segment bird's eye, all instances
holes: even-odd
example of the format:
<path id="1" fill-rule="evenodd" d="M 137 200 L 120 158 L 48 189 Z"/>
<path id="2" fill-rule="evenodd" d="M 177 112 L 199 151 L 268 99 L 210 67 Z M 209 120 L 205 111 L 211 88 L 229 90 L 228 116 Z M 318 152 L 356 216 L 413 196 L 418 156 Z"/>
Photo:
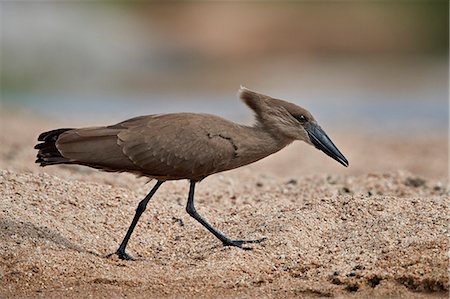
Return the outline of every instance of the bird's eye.
<path id="1" fill-rule="evenodd" d="M 303 123 L 307 121 L 307 118 L 303 115 L 296 115 L 293 117 L 301 123 Z"/>

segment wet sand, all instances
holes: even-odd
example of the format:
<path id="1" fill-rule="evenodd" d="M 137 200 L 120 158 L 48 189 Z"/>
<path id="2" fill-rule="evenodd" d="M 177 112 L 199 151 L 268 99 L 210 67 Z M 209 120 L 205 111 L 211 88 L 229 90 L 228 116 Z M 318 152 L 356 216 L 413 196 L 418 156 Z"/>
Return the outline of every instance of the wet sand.
<path id="1" fill-rule="evenodd" d="M 129 174 L 110 174 L 83 167 L 67 166 L 39 168 L 34 162 L 36 137 L 41 131 L 67 125 L 15 112 L 1 113 L 0 188 L 2 196 L 0 212 L 0 297 L 93 298 L 201 297 L 206 298 L 293 297 L 378 298 L 448 298 L 448 279 L 447 234 L 450 197 L 447 178 L 447 137 L 443 134 L 409 137 L 388 135 L 383 137 L 359 132 L 327 131 L 350 161 L 350 168 L 344 168 L 313 148 L 297 143 L 266 159 L 244 168 L 211 176 L 198 185 L 196 199 L 197 210 L 214 225 L 232 238 L 268 238 L 264 243 L 254 245 L 252 252 L 224 246 L 185 212 L 188 185 L 186 181 L 170 182 L 163 185 L 150 203 L 129 243 L 128 252 L 138 260 L 126 261 L 105 257 L 116 250 L 130 223 L 137 205 L 153 184 Z"/>

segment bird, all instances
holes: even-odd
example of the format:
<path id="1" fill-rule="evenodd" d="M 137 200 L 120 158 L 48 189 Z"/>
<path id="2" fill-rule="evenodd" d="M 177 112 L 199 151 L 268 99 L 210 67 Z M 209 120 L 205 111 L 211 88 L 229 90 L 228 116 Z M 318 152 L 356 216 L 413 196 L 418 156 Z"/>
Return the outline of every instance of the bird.
<path id="1" fill-rule="evenodd" d="M 252 126 L 239 124 L 211 114 L 187 113 L 154 114 L 132 118 L 113 125 L 81 128 L 62 128 L 44 132 L 38 136 L 39 143 L 34 148 L 38 150 L 36 163 L 45 166 L 64 164 L 78 164 L 110 172 L 128 172 L 157 181 L 145 198 L 139 202 L 132 221 L 118 249 L 115 253 L 122 260 L 135 260 L 126 251 L 126 247 L 138 221 L 150 200 L 164 182 L 172 180 L 186 180 L 190 181 L 186 210 L 188 214 L 196 220 L 222 242 L 223 246 L 233 246 L 244 249 L 253 249 L 246 244 L 263 242 L 266 238 L 251 240 L 233 240 L 215 228 L 197 212 L 194 203 L 195 185 L 210 175 L 244 166 L 257 161 L 279 151 L 296 140 L 302 141 L 317 148 L 344 166 L 348 166 L 349 162 L 334 144 L 309 111 L 295 104 L 254 91 L 241 86 L 238 93 L 241 100 L 254 112 L 255 122 Z"/>

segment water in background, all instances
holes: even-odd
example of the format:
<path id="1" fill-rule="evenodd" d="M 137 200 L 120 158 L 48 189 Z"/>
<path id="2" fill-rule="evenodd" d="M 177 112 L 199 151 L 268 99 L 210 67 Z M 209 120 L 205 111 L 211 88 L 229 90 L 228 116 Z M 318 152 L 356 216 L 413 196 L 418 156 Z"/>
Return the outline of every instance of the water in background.
<path id="1" fill-rule="evenodd" d="M 16 106 L 46 117 L 73 124 L 109 124 L 137 115 L 187 111 L 213 113 L 237 121 L 252 123 L 251 113 L 235 96 L 240 85 L 294 102 L 309 109 L 324 127 L 361 130 L 393 134 L 428 133 L 432 131 L 446 132 L 448 125 L 448 3 L 436 1 L 418 3 L 358 2 L 324 3 L 239 3 L 129 4 L 120 2 L 106 3 L 1 2 L 1 97 L 4 107 Z"/>
<path id="2" fill-rule="evenodd" d="M 20 105 L 40 116 L 70 123 L 90 124 L 94 125 L 109 124 L 140 115 L 179 112 L 194 112 L 215 114 L 238 122 L 251 123 L 251 113 L 245 105 L 237 99 L 234 93 L 223 94 L 207 94 L 203 93 L 186 95 L 172 94 L 150 94 L 146 96 L 126 95 L 93 96 L 88 98 L 75 95 L 48 95 L 44 96 L 28 95 L 8 95 L 4 97 L 6 106 L 15 106 Z M 413 132 L 423 134 L 432 131 L 443 134 L 448 128 L 448 103 L 442 100 L 446 95 L 438 92 L 423 95 L 417 94 L 397 94 L 369 93 L 364 96 L 371 100 L 361 101 L 357 94 L 353 95 L 333 93 L 328 96 L 334 100 L 329 102 L 324 98 L 312 100 L 307 98 L 282 97 L 309 109 L 319 122 L 323 125 L 344 129 L 364 130 L 376 133 L 399 134 L 409 134 Z M 289 95 L 288 91 L 278 93 Z M 386 97 L 393 100 L 386 102 Z"/>

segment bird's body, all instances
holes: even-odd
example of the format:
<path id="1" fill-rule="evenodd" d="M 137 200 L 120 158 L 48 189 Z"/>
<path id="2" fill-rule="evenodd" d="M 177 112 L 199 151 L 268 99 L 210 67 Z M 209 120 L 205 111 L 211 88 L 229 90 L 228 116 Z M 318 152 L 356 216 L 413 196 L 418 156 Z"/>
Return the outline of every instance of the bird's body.
<path id="1" fill-rule="evenodd" d="M 349 164 L 308 111 L 291 103 L 241 88 L 240 97 L 256 114 L 256 123 L 252 126 L 241 125 L 216 116 L 207 114 L 181 113 L 140 116 L 110 126 L 73 129 L 58 129 L 42 133 L 37 140 L 41 142 L 34 147 L 39 150 L 36 162 L 43 166 L 59 164 L 79 164 L 107 171 L 128 172 L 157 179 L 157 183 L 145 199 L 140 202 L 132 223 L 117 253 L 120 258 L 131 259 L 125 250 L 132 232 L 148 202 L 164 181 L 186 179 L 191 182 L 187 207 L 187 212 L 204 226 L 226 245 L 242 247 L 244 243 L 260 242 L 262 239 L 254 241 L 232 240 L 218 231 L 197 213 L 194 206 L 194 190 L 197 182 L 212 174 L 240 167 L 257 161 L 280 150 L 295 140 L 302 140 L 316 147 L 345 166 Z"/>
<path id="2" fill-rule="evenodd" d="M 217 116 L 206 114 L 184 113 L 141 116 L 111 126 L 74 129 L 62 132 L 55 142 L 56 148 L 61 154 L 60 163 L 81 164 L 109 171 L 125 171 L 162 180 L 170 180 L 187 179 L 195 181 L 199 181 L 208 175 L 236 168 L 259 160 L 281 149 L 292 141 L 282 138 L 278 138 L 269 133 L 259 126 L 252 127 L 237 124 Z"/>

